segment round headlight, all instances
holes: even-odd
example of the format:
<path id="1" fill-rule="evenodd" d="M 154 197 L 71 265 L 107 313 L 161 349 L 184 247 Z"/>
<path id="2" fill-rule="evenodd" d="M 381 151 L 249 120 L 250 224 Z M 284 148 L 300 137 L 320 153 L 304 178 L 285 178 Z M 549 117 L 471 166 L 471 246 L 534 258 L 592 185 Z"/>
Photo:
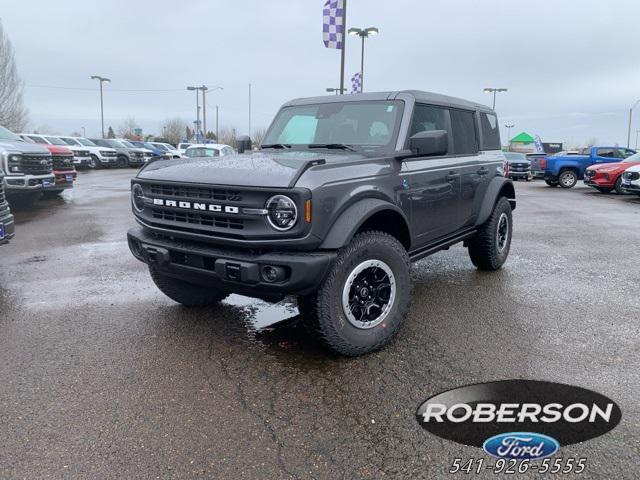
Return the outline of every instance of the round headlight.
<path id="1" fill-rule="evenodd" d="M 21 156 L 17 154 L 13 154 L 9 155 L 9 161 L 14 162 L 19 162 L 21 158 Z"/>
<path id="2" fill-rule="evenodd" d="M 144 195 L 143 190 L 140 184 L 134 184 L 132 188 L 132 203 L 136 211 L 142 212 L 144 208 Z"/>
<path id="3" fill-rule="evenodd" d="M 276 195 L 269 199 L 266 204 L 267 214 L 267 218 L 271 226 L 277 230 L 284 231 L 291 229 L 295 224 L 298 216 L 297 207 L 292 199 L 283 195 Z"/>

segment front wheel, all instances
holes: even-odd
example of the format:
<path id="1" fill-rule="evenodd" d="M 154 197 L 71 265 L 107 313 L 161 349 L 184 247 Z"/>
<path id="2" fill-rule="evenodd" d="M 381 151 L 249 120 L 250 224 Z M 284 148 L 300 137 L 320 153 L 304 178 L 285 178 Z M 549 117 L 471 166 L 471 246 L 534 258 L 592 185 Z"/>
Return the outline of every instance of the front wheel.
<path id="1" fill-rule="evenodd" d="M 618 195 L 624 195 L 627 193 L 623 190 L 622 183 L 622 176 L 620 175 L 617 179 L 615 183 L 614 188 L 615 190 Z"/>
<path id="2" fill-rule="evenodd" d="M 129 162 L 126 156 L 118 156 L 117 159 L 117 166 L 120 168 L 124 168 L 128 166 L 129 166 Z"/>
<path id="3" fill-rule="evenodd" d="M 479 269 L 492 271 L 500 269 L 505 262 L 509 254 L 512 235 L 512 210 L 508 200 L 504 197 L 501 197 L 496 204 L 492 213 L 488 220 L 480 227 L 478 232 L 468 243 L 468 247 L 469 255 L 473 264 Z"/>
<path id="4" fill-rule="evenodd" d="M 299 309 L 304 318 L 305 325 L 330 349 L 345 356 L 360 356 L 380 349 L 391 341 L 401 326 L 408 312 L 411 296 L 410 262 L 406 251 L 399 241 L 386 233 L 371 231 L 358 234 L 349 245 L 340 250 L 337 258 L 326 279 L 314 295 L 298 299 Z"/>
<path id="5" fill-rule="evenodd" d="M 569 189 L 574 187 L 578 181 L 578 175 L 572 170 L 565 170 L 560 173 L 559 180 L 559 185 L 563 188 Z"/>
<path id="6" fill-rule="evenodd" d="M 167 275 L 160 272 L 155 267 L 149 266 L 150 275 L 153 281 L 156 285 L 165 295 L 178 303 L 188 307 L 197 307 L 213 305 L 221 301 L 228 296 L 228 292 L 189 283 Z"/>
<path id="7" fill-rule="evenodd" d="M 545 178 L 545 183 L 550 187 L 556 187 L 558 186 L 558 182 L 557 181 L 553 181 L 546 179 Z"/>

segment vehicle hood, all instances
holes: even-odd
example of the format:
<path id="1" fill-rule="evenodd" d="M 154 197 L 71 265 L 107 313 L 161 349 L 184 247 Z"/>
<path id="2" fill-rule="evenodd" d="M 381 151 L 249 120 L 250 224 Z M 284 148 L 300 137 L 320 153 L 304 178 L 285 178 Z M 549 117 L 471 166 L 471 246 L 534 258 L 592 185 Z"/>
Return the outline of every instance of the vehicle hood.
<path id="1" fill-rule="evenodd" d="M 0 140 L 0 151 L 5 150 L 24 153 L 41 154 L 48 154 L 49 150 L 42 146 L 37 144 L 30 143 L 19 141 L 4 140 Z"/>
<path id="2" fill-rule="evenodd" d="M 294 181 L 308 161 L 324 159 L 328 163 L 364 158 L 361 154 L 296 151 L 284 152 L 260 151 L 246 154 L 238 154 L 220 157 L 206 157 L 156 160 L 150 163 L 138 174 L 138 178 L 152 180 L 192 183 L 201 183 L 221 185 L 287 188 Z"/>
<path id="3" fill-rule="evenodd" d="M 587 170 L 602 171 L 608 171 L 625 170 L 630 167 L 637 165 L 640 165 L 640 162 L 618 162 L 614 163 L 607 163 L 589 166 Z"/>
<path id="4" fill-rule="evenodd" d="M 73 153 L 69 148 L 61 146 L 53 145 L 46 145 L 45 148 L 47 148 L 50 153 L 58 155 L 68 155 Z"/>

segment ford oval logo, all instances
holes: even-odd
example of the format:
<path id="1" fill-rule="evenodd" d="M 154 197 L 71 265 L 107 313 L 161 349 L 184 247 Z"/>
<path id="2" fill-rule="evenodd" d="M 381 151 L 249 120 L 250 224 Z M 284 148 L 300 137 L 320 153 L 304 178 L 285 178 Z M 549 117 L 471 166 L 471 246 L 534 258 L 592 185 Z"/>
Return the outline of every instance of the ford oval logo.
<path id="1" fill-rule="evenodd" d="M 538 433 L 528 432 L 510 432 L 493 436 L 487 439 L 483 445 L 483 450 L 493 457 L 520 460 L 538 460 L 546 458 L 552 455 L 558 451 L 560 444 L 552 437 Z"/>

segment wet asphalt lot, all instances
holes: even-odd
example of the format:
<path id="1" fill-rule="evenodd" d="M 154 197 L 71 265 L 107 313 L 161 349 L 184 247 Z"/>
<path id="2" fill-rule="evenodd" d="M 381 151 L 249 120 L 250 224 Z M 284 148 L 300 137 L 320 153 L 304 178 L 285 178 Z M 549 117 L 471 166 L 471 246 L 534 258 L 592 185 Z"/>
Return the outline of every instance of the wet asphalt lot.
<path id="1" fill-rule="evenodd" d="M 464 384 L 511 378 L 539 379 L 574 384 L 606 394 L 623 408 L 622 424 L 603 437 L 561 449 L 562 456 L 587 457 L 587 470 L 579 478 L 636 479 L 640 465 L 640 241 L 640 198 L 600 194 L 582 185 L 570 191 L 548 188 L 541 182 L 517 183 L 518 205 L 511 255 L 502 272 L 478 273 L 460 245 L 415 264 L 414 304 L 405 327 L 395 342 L 382 352 L 356 359 L 337 358 L 325 352 L 303 333 L 294 301 L 273 305 L 237 296 L 216 308 L 186 309 L 165 298 L 153 285 L 144 266 L 129 255 L 124 232 L 134 223 L 129 209 L 129 182 L 134 170 L 80 172 L 77 188 L 60 199 L 40 201 L 35 209 L 16 211 L 17 237 L 9 246 L 0 247 L 0 479 L 80 478 L 351 479 L 408 478 L 453 478 L 445 473 L 455 457 L 484 458 L 483 451 L 442 440 L 424 431 L 414 419 L 417 405 L 434 394 Z M 523 474 L 517 478 L 553 478 Z"/>

